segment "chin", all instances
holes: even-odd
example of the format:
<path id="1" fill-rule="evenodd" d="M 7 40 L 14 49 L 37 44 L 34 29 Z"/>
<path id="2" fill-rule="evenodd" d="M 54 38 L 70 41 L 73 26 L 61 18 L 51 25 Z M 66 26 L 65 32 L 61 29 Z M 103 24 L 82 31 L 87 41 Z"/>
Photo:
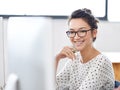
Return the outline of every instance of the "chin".
<path id="1" fill-rule="evenodd" d="M 79 51 L 80 51 L 84 50 L 80 47 L 77 47 L 75 48 Z"/>

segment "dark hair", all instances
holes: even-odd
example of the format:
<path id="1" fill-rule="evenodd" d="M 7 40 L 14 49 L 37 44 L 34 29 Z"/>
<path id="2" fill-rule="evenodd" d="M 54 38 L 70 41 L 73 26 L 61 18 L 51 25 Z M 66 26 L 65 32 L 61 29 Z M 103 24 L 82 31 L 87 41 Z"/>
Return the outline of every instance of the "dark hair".
<path id="1" fill-rule="evenodd" d="M 80 18 L 82 18 L 85 22 L 89 24 L 92 29 L 93 30 L 98 28 L 98 27 L 97 23 L 100 22 L 96 19 L 98 18 L 95 18 L 92 14 L 91 10 L 86 8 L 82 8 L 84 9 L 80 9 L 73 11 L 75 12 L 72 12 L 71 16 L 69 18 L 68 24 L 69 23 L 71 19 Z M 96 38 L 97 37 L 93 38 L 93 41 L 97 40 L 96 39 Z"/>

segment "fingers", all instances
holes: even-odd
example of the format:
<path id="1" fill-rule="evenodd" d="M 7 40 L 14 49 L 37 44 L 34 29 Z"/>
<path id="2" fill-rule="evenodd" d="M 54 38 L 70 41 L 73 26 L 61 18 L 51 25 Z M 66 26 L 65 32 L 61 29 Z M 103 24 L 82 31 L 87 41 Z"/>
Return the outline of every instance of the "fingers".
<path id="1" fill-rule="evenodd" d="M 70 58 L 71 59 L 75 59 L 75 55 L 73 51 L 73 48 L 67 46 L 63 48 L 61 52 L 61 54 L 65 56 L 66 57 Z"/>

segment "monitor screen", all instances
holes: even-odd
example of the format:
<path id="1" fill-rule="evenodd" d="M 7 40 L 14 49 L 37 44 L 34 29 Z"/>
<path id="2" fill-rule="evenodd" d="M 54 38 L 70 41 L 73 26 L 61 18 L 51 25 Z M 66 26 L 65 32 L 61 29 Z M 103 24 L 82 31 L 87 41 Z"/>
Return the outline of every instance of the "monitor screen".
<path id="1" fill-rule="evenodd" d="M 41 17 L 10 17 L 8 21 L 7 39 L 8 41 L 8 76 L 12 74 L 13 72 L 18 78 L 19 83 L 18 88 L 20 90 L 52 90 L 56 89 L 54 87 L 54 62 L 52 53 L 52 27 L 51 20 L 48 16 L 47 18 Z"/>

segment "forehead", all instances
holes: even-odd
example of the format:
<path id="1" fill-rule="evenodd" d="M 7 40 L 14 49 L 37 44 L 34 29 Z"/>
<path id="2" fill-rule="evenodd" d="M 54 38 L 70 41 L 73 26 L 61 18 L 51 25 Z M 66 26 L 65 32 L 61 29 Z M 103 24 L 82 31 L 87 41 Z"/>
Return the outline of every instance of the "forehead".
<path id="1" fill-rule="evenodd" d="M 88 23 L 81 18 L 77 18 L 75 19 L 71 19 L 68 26 L 70 28 L 87 28 L 88 27 L 89 28 L 90 27 Z"/>

